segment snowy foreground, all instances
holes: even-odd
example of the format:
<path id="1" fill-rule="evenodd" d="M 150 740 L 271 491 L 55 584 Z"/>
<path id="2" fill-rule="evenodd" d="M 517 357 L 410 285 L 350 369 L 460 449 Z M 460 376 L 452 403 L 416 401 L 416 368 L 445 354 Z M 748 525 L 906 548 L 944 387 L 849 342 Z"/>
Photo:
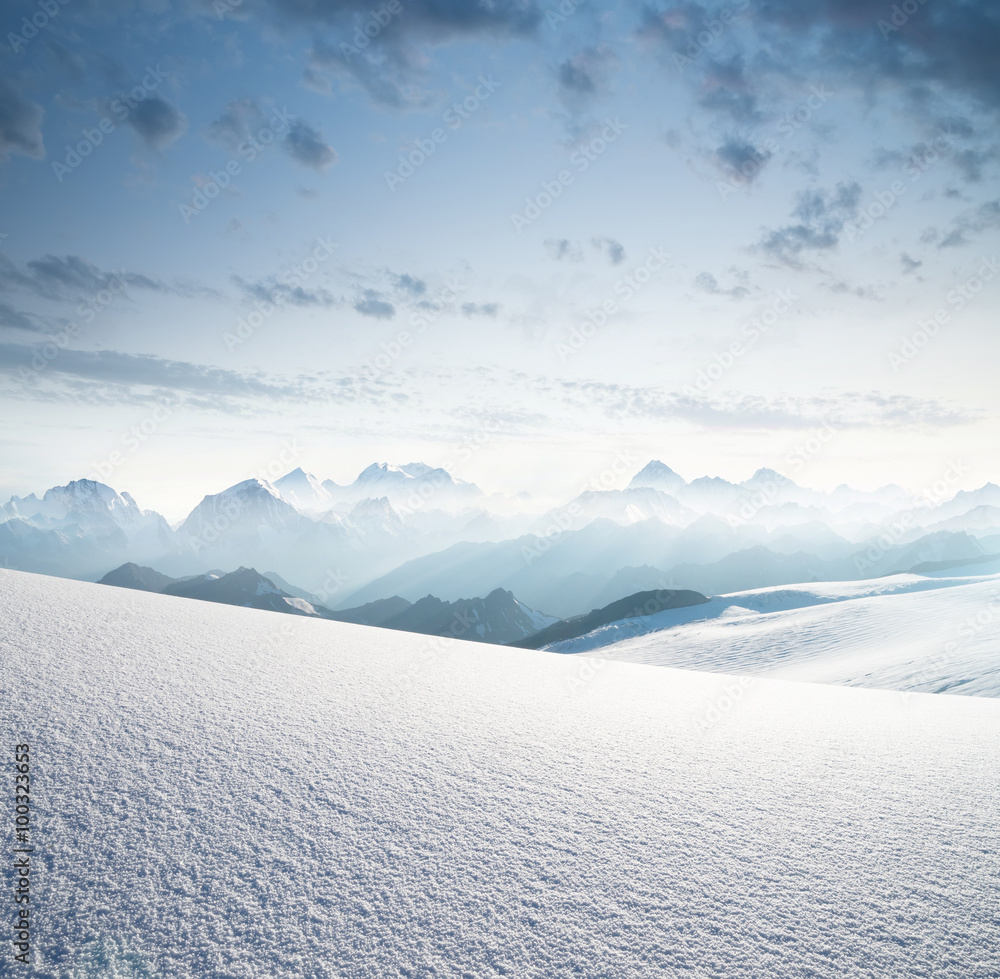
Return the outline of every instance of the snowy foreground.
<path id="1" fill-rule="evenodd" d="M 612 623 L 584 636 L 550 645 L 548 650 L 565 653 L 586 653 L 611 660 L 795 680 L 910 691 L 1000 697 L 1000 574 L 981 574 L 970 568 L 925 575 L 905 574 L 865 581 L 778 586 L 720 596 L 702 605 Z M 996 566 L 980 570 L 1000 571 Z"/>
<path id="2" fill-rule="evenodd" d="M 37 826 L 35 967 L 24 975 L 81 979 L 272 977 L 900 977 L 994 977 L 1000 974 L 1000 794 L 1000 703 L 990 699 L 934 696 L 722 676 L 457 642 L 0 570 L 0 712 L 6 745 L 31 741 Z"/>

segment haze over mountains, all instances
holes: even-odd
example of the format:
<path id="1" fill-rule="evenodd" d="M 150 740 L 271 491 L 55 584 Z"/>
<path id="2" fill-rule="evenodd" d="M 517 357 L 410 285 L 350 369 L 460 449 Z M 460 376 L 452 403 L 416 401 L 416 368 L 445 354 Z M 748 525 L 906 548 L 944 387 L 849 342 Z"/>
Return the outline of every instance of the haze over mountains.
<path id="1" fill-rule="evenodd" d="M 204 574 L 216 568 L 261 568 L 307 592 L 329 609 L 354 608 L 395 595 L 414 603 L 430 595 L 448 603 L 505 589 L 529 607 L 562 618 L 583 614 L 640 591 L 668 588 L 689 589 L 709 595 L 797 582 L 865 579 L 933 562 L 965 561 L 1000 552 L 1000 487 L 990 482 L 975 491 L 948 492 L 948 479 L 920 494 L 910 494 L 896 485 L 865 493 L 843 485 L 830 493 L 809 489 L 774 471 L 763 468 L 739 484 L 708 476 L 687 480 L 656 459 L 637 472 L 624 489 L 587 488 L 561 506 L 541 513 L 524 498 L 487 497 L 478 487 L 423 463 L 371 465 L 346 487 L 297 469 L 272 482 L 253 478 L 207 496 L 176 526 L 103 483 L 81 479 L 36 496 L 14 497 L 0 509 L 0 564 L 12 568 L 95 581 L 128 561 L 174 578 Z"/>

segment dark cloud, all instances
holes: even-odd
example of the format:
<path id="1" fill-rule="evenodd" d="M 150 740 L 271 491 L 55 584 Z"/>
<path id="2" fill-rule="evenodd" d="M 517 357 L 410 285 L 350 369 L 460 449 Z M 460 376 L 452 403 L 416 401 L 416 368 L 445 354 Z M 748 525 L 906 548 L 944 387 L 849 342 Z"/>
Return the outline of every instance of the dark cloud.
<path id="1" fill-rule="evenodd" d="M 366 290 L 362 298 L 355 302 L 354 309 L 362 315 L 378 319 L 391 319 L 395 314 L 396 310 L 393 304 L 382 299 L 378 293 L 372 290 Z"/>
<path id="2" fill-rule="evenodd" d="M 906 87 L 915 110 L 927 102 L 927 86 L 936 85 L 952 93 L 968 96 L 994 109 L 1000 106 L 1000 74 L 996 70 L 996 53 L 1000 46 L 1000 6 L 980 0 L 950 4 L 921 3 L 911 13 L 879 0 L 754 0 L 748 23 L 753 24 L 753 39 L 745 44 L 750 74 L 763 79 L 771 77 L 801 78 L 814 75 L 818 65 L 827 73 L 870 93 L 876 89 Z M 695 64 L 722 48 L 740 43 L 736 32 L 724 31 L 719 40 L 706 45 L 691 45 L 692 36 L 719 13 L 715 4 L 665 3 L 660 10 L 647 10 L 642 33 L 671 51 L 694 56 Z M 736 91 L 744 91 L 745 76 Z"/>
<path id="3" fill-rule="evenodd" d="M 149 146 L 155 149 L 162 149 L 178 138 L 186 128 L 186 118 L 178 109 L 165 100 L 157 96 L 150 96 L 137 104 L 128 117 L 127 122 Z"/>
<path id="4" fill-rule="evenodd" d="M 283 142 L 284 147 L 291 157 L 303 166 L 317 170 L 323 170 L 337 162 L 337 155 L 334 149 L 324 142 L 322 135 L 302 120 L 295 120 Z"/>
<path id="5" fill-rule="evenodd" d="M 747 140 L 737 137 L 730 137 L 714 151 L 715 161 L 729 175 L 738 177 L 740 181 L 752 182 L 762 171 L 774 154 L 766 148 L 759 148 Z"/>
<path id="6" fill-rule="evenodd" d="M 559 99 L 570 111 L 579 111 L 586 107 L 597 97 L 607 91 L 611 72 L 617 64 L 617 59 L 610 47 L 603 46 L 587 48 L 558 65 L 556 72 Z"/>
<path id="7" fill-rule="evenodd" d="M 395 286 L 400 291 L 414 297 L 425 295 L 427 288 L 426 281 L 418 279 L 408 274 L 396 274 L 390 273 Z"/>
<path id="8" fill-rule="evenodd" d="M 627 255 L 623 245 L 615 239 L 608 237 L 594 237 L 591 241 L 593 247 L 602 251 L 606 254 L 611 264 L 616 265 L 621 264 Z"/>
<path id="9" fill-rule="evenodd" d="M 79 255 L 54 256 L 50 255 L 28 261 L 24 267 L 19 267 L 5 256 L 0 255 L 0 291 L 20 290 L 30 292 L 48 300 L 59 301 L 71 300 L 83 296 L 91 296 L 103 290 L 123 291 L 121 286 L 189 298 L 197 297 L 217 300 L 223 298 L 218 291 L 195 282 L 181 282 L 168 283 L 148 275 L 120 270 L 103 271 Z"/>
<path id="10" fill-rule="evenodd" d="M 914 272 L 918 269 L 923 266 L 923 261 L 913 259 L 905 252 L 900 254 L 900 259 L 903 269 L 903 274 L 908 274 Z"/>
<path id="11" fill-rule="evenodd" d="M 274 278 L 249 281 L 234 275 L 233 281 L 248 299 L 258 302 L 269 302 L 279 305 L 285 305 L 303 308 L 315 307 L 320 308 L 331 308 L 341 305 L 342 301 L 325 289 L 320 288 L 308 289 L 300 283 L 293 281 L 281 281 Z"/>
<path id="12" fill-rule="evenodd" d="M 800 268 L 802 253 L 809 251 L 828 251 L 837 247 L 845 224 L 856 212 L 861 194 L 861 186 L 856 183 L 838 185 L 835 191 L 810 190 L 799 194 L 791 217 L 799 219 L 797 223 L 766 232 L 757 246 L 757 250 L 791 267 Z"/>
<path id="13" fill-rule="evenodd" d="M 760 122 L 763 116 L 758 106 L 758 99 L 753 82 L 742 56 L 735 55 L 724 61 L 716 61 L 706 58 L 700 87 L 695 99 L 702 108 L 727 116 L 737 123 L 747 125 Z"/>
<path id="14" fill-rule="evenodd" d="M 541 22 L 542 14 L 538 5 L 530 0 L 404 0 L 404 11 L 386 25 L 377 40 L 384 43 L 400 35 L 411 36 L 434 43 L 440 43 L 464 35 L 525 35 L 533 33 Z M 282 18 L 313 26 L 339 29 L 344 38 L 351 41 L 357 28 L 362 27 L 371 17 L 371 0 L 266 0 L 263 6 L 273 11 Z"/>
<path id="15" fill-rule="evenodd" d="M 0 78 L 0 161 L 6 162 L 14 152 L 34 159 L 42 159 L 45 155 L 45 151 L 41 129 L 43 110 L 37 103 L 23 97 L 7 79 Z"/>

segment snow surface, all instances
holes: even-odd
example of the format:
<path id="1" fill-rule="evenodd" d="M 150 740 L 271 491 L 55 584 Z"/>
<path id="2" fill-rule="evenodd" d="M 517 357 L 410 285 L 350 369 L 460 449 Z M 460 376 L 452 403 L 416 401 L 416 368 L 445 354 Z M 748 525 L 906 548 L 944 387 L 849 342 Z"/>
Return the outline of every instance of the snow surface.
<path id="1" fill-rule="evenodd" d="M 0 720 L 6 744 L 31 742 L 36 812 L 36 955 L 32 979 L 286 977 L 615 977 L 955 977 L 983 979 L 1000 975 L 999 702 L 985 699 L 926 696 L 721 676 L 456 642 L 0 570 Z"/>
<path id="2" fill-rule="evenodd" d="M 598 652 L 605 658 L 644 664 L 908 691 L 1000 697 L 1000 574 L 975 574 L 976 565 L 923 575 L 905 574 L 871 580 L 770 587 L 715 597 L 705 604 L 612 623 L 586 635 L 550 645 L 548 650 L 564 653 Z M 988 562 L 981 570 L 998 571 Z"/>

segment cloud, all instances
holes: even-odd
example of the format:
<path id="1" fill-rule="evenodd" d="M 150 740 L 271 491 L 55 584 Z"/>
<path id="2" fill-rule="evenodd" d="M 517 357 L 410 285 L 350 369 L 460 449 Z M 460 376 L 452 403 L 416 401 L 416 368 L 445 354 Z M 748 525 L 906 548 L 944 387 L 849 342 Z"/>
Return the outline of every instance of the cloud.
<path id="1" fill-rule="evenodd" d="M 25 98 L 5 78 L 0 78 L 0 161 L 6 162 L 14 152 L 34 159 L 44 159 L 45 151 L 41 126 L 44 113 L 42 108 L 37 103 Z"/>
<path id="2" fill-rule="evenodd" d="M 556 71 L 558 97 L 565 107 L 573 112 L 583 110 L 595 99 L 606 92 L 611 72 L 617 64 L 617 58 L 612 50 L 605 45 L 587 48 L 558 65 Z"/>
<path id="3" fill-rule="evenodd" d="M 415 297 L 425 295 L 427 288 L 426 281 L 418 279 L 408 274 L 398 274 L 390 273 L 395 286 L 400 291 Z"/>
<path id="4" fill-rule="evenodd" d="M 149 146 L 155 149 L 162 149 L 178 138 L 186 129 L 186 118 L 179 110 L 165 100 L 157 96 L 150 96 L 138 104 L 129 114 L 127 122 Z"/>
<path id="5" fill-rule="evenodd" d="M 92 296 L 108 288 L 120 293 L 122 286 L 187 298 L 196 297 L 218 300 L 224 297 L 216 290 L 195 282 L 175 282 L 171 284 L 147 275 L 120 270 L 103 271 L 79 255 L 56 256 L 49 254 L 29 261 L 21 268 L 5 256 L 0 255 L 0 291 L 27 291 L 51 301 L 67 301 L 83 296 Z"/>
<path id="6" fill-rule="evenodd" d="M 765 232 L 755 249 L 793 268 L 802 268 L 801 255 L 808 251 L 827 251 L 836 248 L 845 224 L 856 212 L 861 194 L 861 187 L 858 183 L 838 184 L 835 191 L 810 190 L 799 194 L 792 215 L 800 221 L 782 228 Z"/>
<path id="7" fill-rule="evenodd" d="M 265 122 L 265 116 L 254 99 L 238 99 L 228 103 L 220 116 L 209 125 L 207 135 L 212 141 L 220 143 L 235 152 L 241 143 L 248 139 L 252 131 L 257 129 Z"/>
<path id="8" fill-rule="evenodd" d="M 303 166 L 317 170 L 323 170 L 336 163 L 337 155 L 334 149 L 325 143 L 321 134 L 304 121 L 296 120 L 292 124 L 283 142 L 284 147 L 291 157 Z"/>
<path id="9" fill-rule="evenodd" d="M 499 312 L 501 306 L 497 303 L 488 303 L 482 304 L 470 302 L 466 302 L 461 305 L 462 314 L 468 318 L 476 316 L 483 316 L 491 318 L 495 318 Z"/>
<path id="10" fill-rule="evenodd" d="M 953 223 L 952 228 L 938 244 L 938 248 L 955 247 L 970 243 L 969 235 L 976 235 L 984 231 L 1000 227 L 1000 198 L 985 202 L 974 210 L 968 211 L 958 217 Z"/>
<path id="11" fill-rule="evenodd" d="M 273 278 L 249 281 L 237 276 L 233 276 L 233 281 L 241 290 L 247 298 L 264 303 L 269 302 L 279 305 L 285 305 L 303 308 L 331 308 L 341 305 L 342 301 L 323 288 L 309 289 L 300 284 L 291 285 Z"/>
<path id="12" fill-rule="evenodd" d="M 309 54 L 309 63 L 303 73 L 303 82 L 309 87 L 324 94 L 332 93 L 333 85 L 323 72 L 332 72 L 341 77 L 351 79 L 362 87 L 376 104 L 395 109 L 421 108 L 433 101 L 436 94 L 426 87 L 427 73 L 425 59 L 414 49 L 399 43 L 380 43 L 376 51 L 355 49 L 353 41 L 342 41 L 339 48 L 324 42 L 315 43 Z"/>
<path id="13" fill-rule="evenodd" d="M 547 252 L 552 259 L 559 261 L 564 261 L 579 262 L 583 260 L 583 254 L 579 247 L 568 239 L 546 239 L 543 244 Z"/>
<path id="14" fill-rule="evenodd" d="M 913 259 L 905 252 L 900 254 L 900 259 L 903 269 L 903 274 L 910 274 L 923 266 L 923 261 Z"/>
<path id="15" fill-rule="evenodd" d="M 715 162 L 729 175 L 736 176 L 751 183 L 761 173 L 773 154 L 770 150 L 759 148 L 743 138 L 737 137 L 730 137 L 714 151 Z"/>
<path id="16" fill-rule="evenodd" d="M 763 116 L 758 106 L 758 97 L 742 56 L 735 55 L 725 60 L 716 61 L 706 57 L 701 85 L 696 96 L 697 103 L 704 109 L 724 115 L 741 124 L 751 124 L 760 122 Z"/>
<path id="17" fill-rule="evenodd" d="M 0 301 L 0 328 L 13 329 L 18 329 L 31 332 L 42 332 L 41 320 L 34 316 L 16 309 L 7 303 Z"/>
<path id="18" fill-rule="evenodd" d="M 606 254 L 611 264 L 616 265 L 621 264 L 627 255 L 623 245 L 615 239 L 608 237 L 595 237 L 591 239 L 592 246 L 602 251 Z"/>
<path id="19" fill-rule="evenodd" d="M 378 40 L 391 42 L 394 38 L 411 36 L 437 45 L 461 36 L 514 36 L 534 34 L 542 19 L 541 9 L 533 0 L 490 0 L 486 3 L 469 0 L 409 0 L 404 5 L 405 13 L 387 25 Z M 349 42 L 354 36 L 354 30 L 371 19 L 371 0 L 267 0 L 265 6 L 281 18 L 316 27 L 338 28 Z"/>
<path id="20" fill-rule="evenodd" d="M 354 309 L 362 315 L 378 319 L 391 319 L 395 314 L 396 310 L 393 304 L 380 298 L 380 294 L 372 290 L 365 290 L 364 297 L 355 302 Z"/>
<path id="21" fill-rule="evenodd" d="M 694 278 L 694 285 L 701 290 L 710 294 L 724 296 L 732 298 L 741 298 L 749 294 L 751 290 L 745 285 L 741 284 L 726 289 L 721 286 L 715 276 L 711 272 L 703 271 Z M 741 277 L 744 281 L 746 277 L 744 273 Z"/>
<path id="22" fill-rule="evenodd" d="M 259 373 L 242 372 L 145 355 L 106 350 L 90 351 L 64 348 L 53 358 L 47 361 L 41 375 L 59 374 L 104 384 L 154 387 L 231 396 L 282 398 L 297 398 L 303 395 L 302 384 L 289 381 L 276 382 Z M 30 371 L 37 352 L 33 345 L 0 343 L 0 370 L 17 373 L 20 367 Z"/>
<path id="23" fill-rule="evenodd" d="M 636 418 L 686 421 L 708 429 L 731 429 L 760 428 L 778 430 L 806 428 L 827 422 L 842 428 L 917 429 L 926 425 L 946 427 L 967 423 L 976 417 L 943 401 L 871 391 L 808 396 L 761 396 L 735 392 L 722 392 L 716 395 L 672 392 L 659 388 L 581 380 L 556 382 L 554 391 L 571 411 L 584 411 L 593 406 L 618 422 Z M 548 387 L 550 382 L 539 380 L 542 387 Z"/>

